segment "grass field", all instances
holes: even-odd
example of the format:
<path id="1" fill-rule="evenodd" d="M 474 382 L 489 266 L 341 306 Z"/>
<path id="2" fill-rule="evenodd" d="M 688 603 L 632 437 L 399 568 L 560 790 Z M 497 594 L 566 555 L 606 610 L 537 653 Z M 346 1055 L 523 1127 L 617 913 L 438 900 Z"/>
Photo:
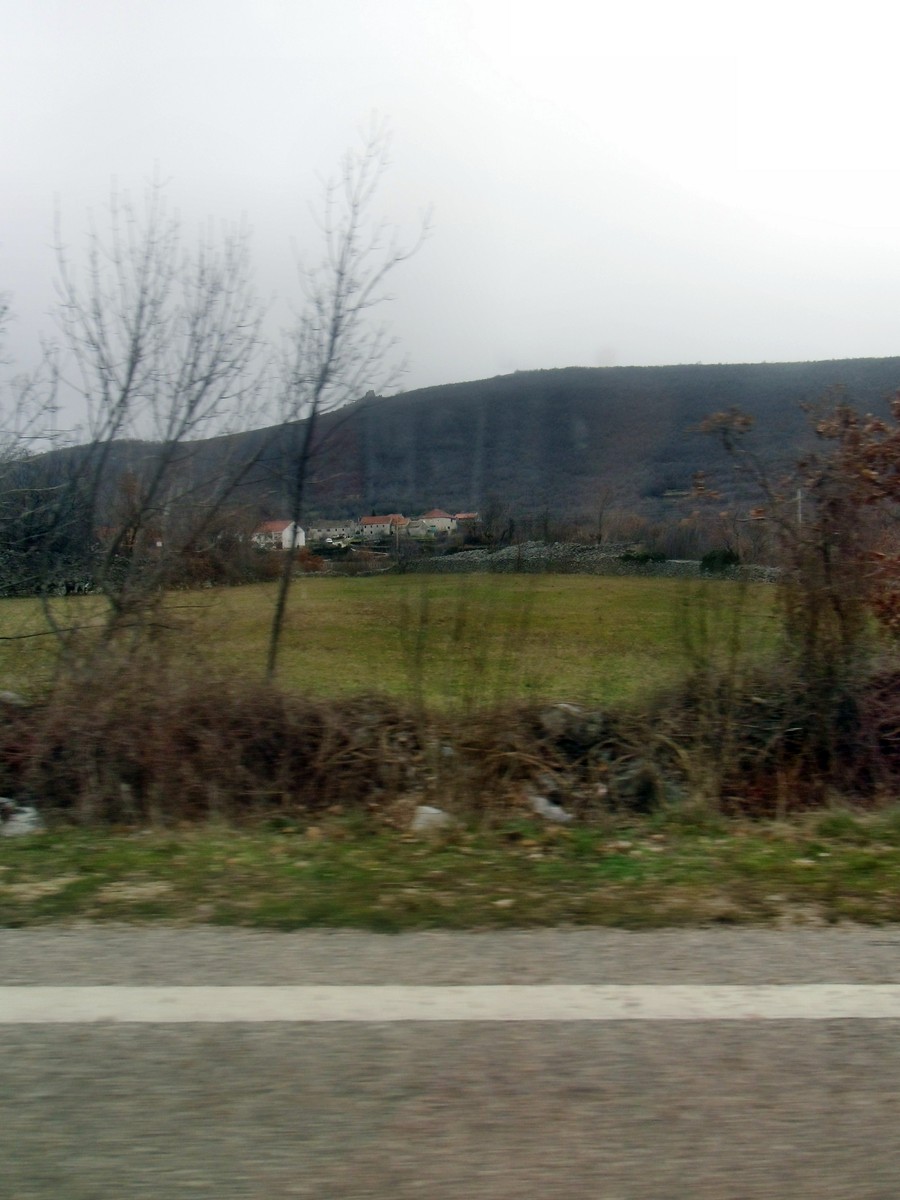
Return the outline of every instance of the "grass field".
<path id="1" fill-rule="evenodd" d="M 312 577 L 296 582 L 279 666 L 282 686 L 316 695 L 342 695 L 370 690 L 449 709 L 533 697 L 606 705 L 626 701 L 683 676 L 693 656 L 721 657 L 738 636 L 741 655 L 751 660 L 772 649 L 776 638 L 771 586 L 677 580 L 578 576 L 416 576 L 345 579 Z M 172 651 L 213 668 L 251 676 L 262 673 L 274 593 L 272 584 L 172 595 L 166 605 Z M 20 637 L 0 642 L 0 687 L 32 694 L 51 676 L 53 643 L 49 638 Z M 37 600 L 0 600 L 0 638 L 14 638 L 45 628 Z M 54 600 L 53 612 L 60 624 L 89 626 L 100 602 L 93 596 Z"/>

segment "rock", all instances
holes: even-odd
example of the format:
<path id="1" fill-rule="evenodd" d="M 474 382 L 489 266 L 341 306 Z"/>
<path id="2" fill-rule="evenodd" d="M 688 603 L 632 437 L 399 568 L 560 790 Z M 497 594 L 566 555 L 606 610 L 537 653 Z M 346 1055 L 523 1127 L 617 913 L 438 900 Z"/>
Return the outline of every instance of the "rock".
<path id="1" fill-rule="evenodd" d="M 599 711 L 586 711 L 577 705 L 560 703 L 542 711 L 538 718 L 543 735 L 553 739 L 559 747 L 567 749 L 570 754 L 575 751 L 580 755 L 598 745 L 608 733 L 608 723 L 605 714 Z"/>
<path id="2" fill-rule="evenodd" d="M 560 806 L 550 801 L 545 797 L 532 793 L 528 798 L 530 806 L 533 812 L 551 822 L 563 824 L 568 824 L 574 819 L 572 814 L 568 812 Z"/>
<path id="3" fill-rule="evenodd" d="M 455 818 L 450 814 L 439 808 L 426 805 L 420 805 L 415 810 L 410 826 L 411 833 L 434 833 L 448 828 L 455 824 Z"/>
<path id="4" fill-rule="evenodd" d="M 582 709 L 578 706 L 566 703 L 558 703 L 540 713 L 539 722 L 544 732 L 549 736 L 556 738 L 560 738 L 566 735 L 574 724 L 578 722 L 582 714 Z"/>
<path id="5" fill-rule="evenodd" d="M 29 703 L 24 697 L 17 693 L 5 690 L 0 692 L 0 705 L 18 708 L 25 708 L 29 707 Z"/>
<path id="6" fill-rule="evenodd" d="M 36 808 L 29 806 L 20 806 L 5 798 L 0 798 L 0 836 L 9 837 L 21 836 L 41 832 L 46 828 Z"/>

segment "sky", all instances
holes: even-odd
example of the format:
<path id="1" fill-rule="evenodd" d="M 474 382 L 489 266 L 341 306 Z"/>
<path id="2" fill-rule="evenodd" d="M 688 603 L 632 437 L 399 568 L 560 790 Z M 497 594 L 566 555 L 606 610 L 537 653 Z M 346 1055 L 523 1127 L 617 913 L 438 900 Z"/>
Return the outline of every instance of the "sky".
<path id="1" fill-rule="evenodd" d="M 297 262 L 317 259 L 320 238 L 313 215 L 326 180 L 374 117 L 392 128 L 391 161 L 378 193 L 377 211 L 412 241 L 426 210 L 432 213 L 432 233 L 416 255 L 393 275 L 387 318 L 407 360 L 406 389 L 535 368 L 672 363 L 786 361 L 900 354 L 900 163 L 896 160 L 900 98 L 889 5 L 718 0 L 321 0 L 0 0 L 0 172 L 0 291 L 10 293 L 14 315 L 6 349 L 23 368 L 33 360 L 40 335 L 52 332 L 54 212 L 58 210 L 69 255 L 77 262 L 89 218 L 101 224 L 111 190 L 138 195 L 156 173 L 190 237 L 210 222 L 250 224 L 257 289 L 269 303 L 269 328 L 277 333 L 297 296 Z"/>

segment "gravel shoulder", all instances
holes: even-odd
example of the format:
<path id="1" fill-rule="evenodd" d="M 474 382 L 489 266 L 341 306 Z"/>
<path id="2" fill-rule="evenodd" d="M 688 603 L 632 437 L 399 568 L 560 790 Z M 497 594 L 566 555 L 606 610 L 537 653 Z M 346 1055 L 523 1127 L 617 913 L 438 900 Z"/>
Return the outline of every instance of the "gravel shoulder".
<path id="1" fill-rule="evenodd" d="M 709 984 L 895 983 L 900 981 L 900 928 L 843 927 L 828 929 L 697 929 L 629 933 L 617 930 L 549 930 L 469 933 L 434 931 L 393 935 L 348 931 L 312 931 L 272 933 L 235 929 L 104 926 L 74 926 L 56 929 L 0 930 L 0 955 L 5 985 L 120 985 L 311 984 L 376 985 L 382 983 L 417 985 L 584 983 Z"/>

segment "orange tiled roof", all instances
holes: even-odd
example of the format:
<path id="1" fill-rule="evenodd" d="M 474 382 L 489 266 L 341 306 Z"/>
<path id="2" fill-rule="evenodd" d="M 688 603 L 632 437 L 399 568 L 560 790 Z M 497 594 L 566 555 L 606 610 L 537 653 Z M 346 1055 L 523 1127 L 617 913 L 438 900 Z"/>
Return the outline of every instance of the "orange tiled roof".
<path id="1" fill-rule="evenodd" d="M 264 522 L 253 531 L 256 533 L 281 533 L 293 523 L 289 520 L 276 520 Z"/>
<path id="2" fill-rule="evenodd" d="M 377 515 L 360 517 L 360 525 L 368 525 L 388 523 L 402 523 L 408 520 L 400 514 L 395 513 L 393 514 Z"/>

